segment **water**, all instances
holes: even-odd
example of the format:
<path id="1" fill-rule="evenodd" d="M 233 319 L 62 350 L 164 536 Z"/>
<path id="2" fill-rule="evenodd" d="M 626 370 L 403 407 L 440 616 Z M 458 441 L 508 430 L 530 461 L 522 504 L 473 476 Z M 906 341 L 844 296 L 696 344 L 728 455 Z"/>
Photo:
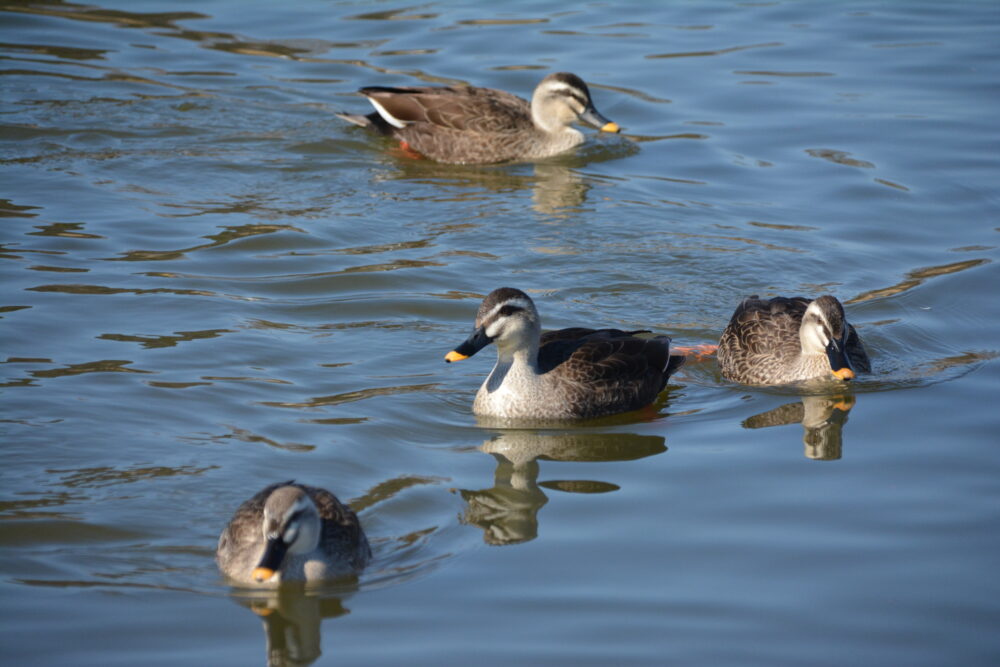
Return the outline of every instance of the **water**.
<path id="1" fill-rule="evenodd" d="M 7 665 L 264 664 L 269 644 L 275 663 L 366 664 L 989 665 L 1000 660 L 998 385 L 998 146 L 1000 10 L 995 2 L 529 3 L 487 7 L 479 3 L 137 2 L 93 4 L 5 2 L 0 20 L 1 75 L 3 484 L 0 502 L 1 652 Z M 869 347 L 876 372 L 845 389 L 746 388 L 723 381 L 713 360 L 688 365 L 653 410 L 576 427 L 518 430 L 477 423 L 468 408 L 493 352 L 450 366 L 442 356 L 467 335 L 480 296 L 503 284 L 529 290 L 549 328 L 589 323 L 666 332 L 685 345 L 713 343 L 745 294 L 837 294 Z M 361 85 L 466 82 L 528 94 L 545 72 L 571 70 L 589 82 L 599 111 L 625 127 L 625 136 L 595 136 L 577 153 L 534 164 L 454 168 L 404 159 L 332 113 L 368 111 L 354 91 Z M 358 509 L 376 557 L 357 583 L 263 599 L 228 588 L 212 562 L 217 535 L 238 503 L 269 482 L 292 478 L 329 487 Z"/>

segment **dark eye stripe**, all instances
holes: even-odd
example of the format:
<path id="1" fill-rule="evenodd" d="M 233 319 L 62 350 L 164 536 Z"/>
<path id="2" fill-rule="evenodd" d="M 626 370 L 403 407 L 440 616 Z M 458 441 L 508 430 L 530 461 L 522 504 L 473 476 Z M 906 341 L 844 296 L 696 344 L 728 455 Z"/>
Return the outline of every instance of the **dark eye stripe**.
<path id="1" fill-rule="evenodd" d="M 498 314 L 502 316 L 509 316 L 514 314 L 514 313 L 523 311 L 524 309 L 518 306 L 510 305 L 505 305 L 500 309 Z"/>
<path id="2" fill-rule="evenodd" d="M 587 107 L 587 100 L 575 91 L 567 90 L 559 90 L 558 94 L 565 96 L 576 101 L 582 106 Z"/>

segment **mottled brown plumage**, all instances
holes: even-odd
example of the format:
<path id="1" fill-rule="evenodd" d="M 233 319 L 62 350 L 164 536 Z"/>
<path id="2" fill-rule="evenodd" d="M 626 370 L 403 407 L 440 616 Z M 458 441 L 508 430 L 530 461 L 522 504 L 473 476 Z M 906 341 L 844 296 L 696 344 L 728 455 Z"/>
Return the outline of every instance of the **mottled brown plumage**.
<path id="1" fill-rule="evenodd" d="M 723 377 L 746 384 L 780 384 L 821 377 L 832 378 L 837 370 L 844 379 L 853 378 L 853 372 L 870 372 L 870 362 L 856 330 L 846 320 L 843 307 L 835 297 L 827 295 L 812 300 L 801 297 L 761 300 L 756 295 L 746 298 L 736 309 L 720 340 L 718 352 L 718 361 Z"/>
<path id="2" fill-rule="evenodd" d="M 635 335 L 648 332 L 611 329 L 568 328 L 541 334 L 539 317 L 533 302 L 524 292 L 511 288 L 501 288 L 486 296 L 479 309 L 473 335 L 445 358 L 450 361 L 467 358 L 491 342 L 496 344 L 498 352 L 497 364 L 478 392 L 473 407 L 475 414 L 508 418 L 551 419 L 573 419 L 598 417 L 637 409 L 653 402 L 665 386 L 669 377 L 683 362 L 683 357 L 670 355 L 670 338 L 666 336 L 640 338 Z"/>
<path id="3" fill-rule="evenodd" d="M 469 86 L 465 87 L 366 87 L 358 91 L 370 100 L 377 111 L 368 115 L 338 114 L 342 119 L 403 141 L 407 149 L 439 162 L 459 164 L 488 163 L 544 158 L 568 150 L 583 142 L 583 135 L 569 125 L 574 122 L 583 122 L 606 131 L 617 132 L 619 127 L 599 114 L 594 108 L 586 83 L 571 73 L 556 73 L 548 76 L 537 86 L 531 102 L 501 90 Z"/>
<path id="4" fill-rule="evenodd" d="M 216 557 L 220 570 L 232 580 L 245 584 L 272 583 L 293 580 L 321 580 L 358 572 L 368 563 L 371 551 L 366 537 L 354 512 L 328 490 L 289 481 L 270 485 L 240 505 L 220 536 Z M 295 539 L 285 546 L 288 550 L 276 570 L 275 579 L 265 582 L 255 580 L 254 571 L 261 564 L 269 534 L 281 537 L 289 534 L 289 530 L 294 531 Z M 306 539 L 310 520 L 318 521 L 317 541 L 313 549 L 296 553 L 296 539 Z"/>

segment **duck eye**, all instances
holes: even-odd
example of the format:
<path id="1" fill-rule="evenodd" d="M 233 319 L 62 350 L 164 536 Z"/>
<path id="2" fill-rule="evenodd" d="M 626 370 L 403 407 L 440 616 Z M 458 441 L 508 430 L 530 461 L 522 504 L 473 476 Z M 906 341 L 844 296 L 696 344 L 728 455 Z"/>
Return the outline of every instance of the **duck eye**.
<path id="1" fill-rule="evenodd" d="M 499 314 L 506 317 L 511 315 L 524 309 L 519 307 L 511 305 L 505 305 L 500 309 Z"/>

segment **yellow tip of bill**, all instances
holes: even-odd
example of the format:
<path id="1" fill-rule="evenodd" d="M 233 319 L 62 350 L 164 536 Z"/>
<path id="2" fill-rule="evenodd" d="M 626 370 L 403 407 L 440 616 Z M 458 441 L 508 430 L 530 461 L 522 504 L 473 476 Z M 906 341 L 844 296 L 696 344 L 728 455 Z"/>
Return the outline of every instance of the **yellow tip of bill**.
<path id="1" fill-rule="evenodd" d="M 841 380 L 849 380 L 854 379 L 855 375 L 853 371 L 849 368 L 845 367 L 840 369 L 834 370 L 832 372 L 835 377 Z"/>
<path id="2" fill-rule="evenodd" d="M 619 125 L 613 121 L 607 123 L 600 128 L 600 131 L 604 132 L 615 133 L 619 133 L 621 129 Z"/>
<path id="3" fill-rule="evenodd" d="M 253 579 L 259 582 L 264 582 L 269 580 L 273 577 L 274 573 L 272 569 L 264 567 L 258 567 L 253 570 L 252 575 Z"/>
<path id="4" fill-rule="evenodd" d="M 453 350 L 448 353 L 445 357 L 445 361 L 448 362 L 460 361 L 468 358 L 468 356 Z"/>

